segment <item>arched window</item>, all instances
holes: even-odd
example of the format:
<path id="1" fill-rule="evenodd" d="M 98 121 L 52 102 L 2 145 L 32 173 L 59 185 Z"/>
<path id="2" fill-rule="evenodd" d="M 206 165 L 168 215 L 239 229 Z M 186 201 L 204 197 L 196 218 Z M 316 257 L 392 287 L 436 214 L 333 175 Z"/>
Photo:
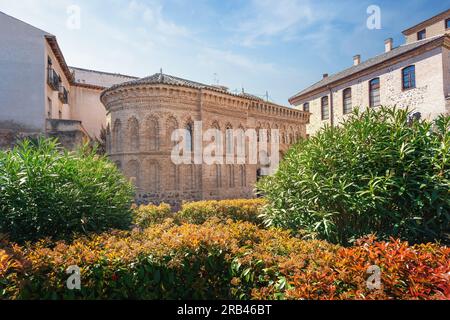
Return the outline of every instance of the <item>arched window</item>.
<path id="1" fill-rule="evenodd" d="M 228 184 L 230 188 L 233 188 L 235 186 L 234 173 L 234 166 L 232 165 L 228 165 Z"/>
<path id="2" fill-rule="evenodd" d="M 329 100 L 328 96 L 323 96 L 321 100 L 321 114 L 322 120 L 328 120 L 330 115 L 329 112 Z"/>
<path id="3" fill-rule="evenodd" d="M 159 124 L 157 119 L 149 119 L 148 124 L 148 138 L 149 150 L 151 151 L 155 151 L 159 150 Z"/>
<path id="4" fill-rule="evenodd" d="M 233 151 L 234 141 L 233 129 L 231 125 L 227 125 L 226 130 L 226 153 L 228 154 L 232 154 L 234 150 Z"/>
<path id="5" fill-rule="evenodd" d="M 135 152 L 140 150 L 139 149 L 139 125 L 138 121 L 135 117 L 132 117 L 128 122 L 128 124 L 129 146 L 130 150 Z"/>
<path id="6" fill-rule="evenodd" d="M 136 160 L 132 160 L 128 162 L 126 169 L 126 175 L 130 180 L 136 187 L 136 188 L 140 188 L 140 166 L 138 161 Z"/>
<path id="7" fill-rule="evenodd" d="M 412 65 L 402 69 L 402 86 L 403 90 L 414 88 L 416 87 L 415 74 L 415 67 L 416 66 Z"/>
<path id="8" fill-rule="evenodd" d="M 170 117 L 167 122 L 166 129 L 166 144 L 171 147 L 175 145 L 176 143 L 171 140 L 172 138 L 172 133 L 176 130 L 178 129 L 178 125 L 177 121 L 174 117 Z"/>
<path id="9" fill-rule="evenodd" d="M 186 175 L 185 173 L 186 181 L 186 187 L 188 190 L 192 190 L 196 189 L 196 174 L 195 165 L 187 165 L 186 168 Z"/>
<path id="10" fill-rule="evenodd" d="M 216 188 L 221 188 L 222 186 L 222 180 L 221 165 L 217 164 L 215 166 L 215 175 L 216 179 L 215 180 L 216 184 Z"/>
<path id="11" fill-rule="evenodd" d="M 378 78 L 374 78 L 376 79 L 372 79 L 369 83 L 369 103 L 370 107 L 375 107 L 380 105 L 380 79 Z"/>
<path id="12" fill-rule="evenodd" d="M 149 164 L 149 189 L 152 191 L 159 191 L 160 189 L 160 168 L 159 164 L 155 161 L 151 161 Z"/>
<path id="13" fill-rule="evenodd" d="M 245 165 L 240 165 L 239 175 L 240 179 L 240 185 L 241 187 L 245 187 L 246 185 L 246 170 Z"/>
<path id="14" fill-rule="evenodd" d="M 121 152 L 123 147 L 122 131 L 121 122 L 119 119 L 117 119 L 114 124 L 113 131 L 113 144 L 112 142 L 113 147 L 116 152 Z"/>
<path id="15" fill-rule="evenodd" d="M 186 141 L 186 147 L 188 152 L 192 152 L 193 150 L 193 144 L 194 134 L 193 125 L 190 121 L 186 126 L 186 132 L 187 136 L 185 137 Z"/>
<path id="16" fill-rule="evenodd" d="M 179 190 L 179 166 L 176 165 L 172 163 L 170 164 L 169 173 L 169 186 L 169 190 L 176 191 L 174 190 Z"/>
<path id="17" fill-rule="evenodd" d="M 343 114 L 348 114 L 352 112 L 352 92 L 351 88 L 348 88 L 343 91 Z"/>

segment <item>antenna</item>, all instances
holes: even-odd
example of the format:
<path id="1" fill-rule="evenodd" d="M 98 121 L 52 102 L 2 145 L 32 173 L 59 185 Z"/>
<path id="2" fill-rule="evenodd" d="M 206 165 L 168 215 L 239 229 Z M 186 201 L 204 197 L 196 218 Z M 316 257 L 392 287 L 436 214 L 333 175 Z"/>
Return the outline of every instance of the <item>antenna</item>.
<path id="1" fill-rule="evenodd" d="M 214 81 L 213 79 L 214 84 L 219 85 L 219 80 L 218 75 L 219 74 L 215 73 L 213 74 L 214 78 Z"/>
<path id="2" fill-rule="evenodd" d="M 268 103 L 269 99 L 269 94 L 267 90 L 266 92 L 266 100 Z"/>

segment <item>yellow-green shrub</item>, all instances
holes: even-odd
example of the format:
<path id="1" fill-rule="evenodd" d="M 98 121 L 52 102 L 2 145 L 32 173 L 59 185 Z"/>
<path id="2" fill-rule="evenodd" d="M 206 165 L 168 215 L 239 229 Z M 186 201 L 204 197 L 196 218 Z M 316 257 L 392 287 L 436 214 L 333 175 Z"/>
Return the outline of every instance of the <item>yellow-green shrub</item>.
<path id="1" fill-rule="evenodd" d="M 246 221 L 257 224 L 262 223 L 262 219 L 258 217 L 261 213 L 263 208 L 267 203 L 265 199 L 235 199 L 233 200 L 209 201 L 191 202 L 183 204 L 182 209 L 175 215 L 178 221 L 187 223 L 200 224 L 213 217 L 218 219 L 223 222 L 229 219 L 236 221 Z"/>
<path id="2" fill-rule="evenodd" d="M 142 205 L 138 207 L 133 207 L 133 220 L 134 224 L 142 228 L 146 228 L 152 225 L 164 222 L 167 219 L 174 218 L 171 208 L 172 207 L 168 204 L 163 203 L 158 206 L 152 204 L 146 205 Z"/>

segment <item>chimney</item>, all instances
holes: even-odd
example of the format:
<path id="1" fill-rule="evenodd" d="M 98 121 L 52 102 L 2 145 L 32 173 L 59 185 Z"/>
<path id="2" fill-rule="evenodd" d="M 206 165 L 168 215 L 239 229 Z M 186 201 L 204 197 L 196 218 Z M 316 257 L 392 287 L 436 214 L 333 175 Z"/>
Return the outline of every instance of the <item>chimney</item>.
<path id="1" fill-rule="evenodd" d="M 323 79 L 327 78 L 329 76 L 328 73 L 324 73 L 323 75 Z"/>
<path id="2" fill-rule="evenodd" d="M 361 61 L 361 57 L 358 53 L 358 55 L 356 55 L 353 57 L 353 61 L 354 65 L 355 66 L 359 65 Z"/>
<path id="3" fill-rule="evenodd" d="M 393 48 L 393 39 L 391 38 L 389 38 L 385 40 L 385 51 L 386 53 L 391 51 Z"/>

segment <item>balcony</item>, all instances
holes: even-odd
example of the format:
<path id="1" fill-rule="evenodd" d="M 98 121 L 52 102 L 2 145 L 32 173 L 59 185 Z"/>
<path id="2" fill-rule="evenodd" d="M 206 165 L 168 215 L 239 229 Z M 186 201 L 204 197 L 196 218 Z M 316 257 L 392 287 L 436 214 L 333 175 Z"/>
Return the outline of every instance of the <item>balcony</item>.
<path id="1" fill-rule="evenodd" d="M 48 68 L 48 75 L 47 82 L 50 87 L 55 91 L 59 91 L 60 89 L 61 78 L 60 77 L 52 68 Z"/>
<path id="2" fill-rule="evenodd" d="M 65 87 L 61 85 L 60 87 L 58 96 L 60 100 L 63 104 L 68 104 L 69 94 L 69 93 Z"/>
<path id="3" fill-rule="evenodd" d="M 46 135 L 49 137 L 58 138 L 60 144 L 70 150 L 74 150 L 80 145 L 87 141 L 91 141 L 89 135 L 82 125 L 81 121 L 74 120 L 52 119 L 46 119 Z"/>

